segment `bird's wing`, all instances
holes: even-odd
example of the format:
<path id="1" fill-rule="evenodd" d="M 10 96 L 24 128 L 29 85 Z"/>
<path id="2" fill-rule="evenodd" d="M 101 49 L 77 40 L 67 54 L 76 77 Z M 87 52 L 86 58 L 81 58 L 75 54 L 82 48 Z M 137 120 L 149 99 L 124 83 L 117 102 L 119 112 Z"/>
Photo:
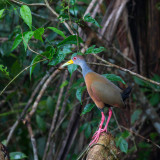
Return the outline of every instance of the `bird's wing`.
<path id="1" fill-rule="evenodd" d="M 101 101 L 106 104 L 112 105 L 121 106 L 123 105 L 123 101 L 119 90 L 112 85 L 101 81 L 94 81 L 91 85 L 91 89 L 94 97 L 98 100 Z"/>

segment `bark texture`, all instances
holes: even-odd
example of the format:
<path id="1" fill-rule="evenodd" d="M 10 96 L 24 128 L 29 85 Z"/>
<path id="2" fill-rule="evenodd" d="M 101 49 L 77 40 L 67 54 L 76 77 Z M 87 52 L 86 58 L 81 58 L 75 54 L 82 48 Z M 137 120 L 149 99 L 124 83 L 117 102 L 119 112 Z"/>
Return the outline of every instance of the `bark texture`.
<path id="1" fill-rule="evenodd" d="M 98 144 L 93 145 L 93 146 L 89 151 L 87 155 L 87 156 L 86 160 L 116 160 L 120 158 L 118 158 L 120 153 L 115 144 L 115 140 L 113 136 L 111 134 L 107 134 L 105 133 L 101 135 L 97 143 Z"/>

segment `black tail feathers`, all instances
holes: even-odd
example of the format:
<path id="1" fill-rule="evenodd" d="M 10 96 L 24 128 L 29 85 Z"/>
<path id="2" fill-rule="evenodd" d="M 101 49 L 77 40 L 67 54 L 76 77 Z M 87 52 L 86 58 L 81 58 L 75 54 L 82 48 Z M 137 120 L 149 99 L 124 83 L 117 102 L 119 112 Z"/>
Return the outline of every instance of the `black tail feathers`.
<path id="1" fill-rule="evenodd" d="M 128 87 L 123 91 L 121 95 L 122 95 L 122 98 L 124 102 L 129 96 L 132 89 L 132 87 L 130 86 Z"/>

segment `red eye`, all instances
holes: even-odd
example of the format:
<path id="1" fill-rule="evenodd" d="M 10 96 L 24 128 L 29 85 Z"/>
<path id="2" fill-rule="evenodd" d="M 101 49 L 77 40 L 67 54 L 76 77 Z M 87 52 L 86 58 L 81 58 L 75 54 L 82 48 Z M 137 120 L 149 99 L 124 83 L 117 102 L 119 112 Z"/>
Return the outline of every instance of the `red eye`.
<path id="1" fill-rule="evenodd" d="M 78 57 L 73 57 L 73 60 L 76 60 L 77 58 Z"/>

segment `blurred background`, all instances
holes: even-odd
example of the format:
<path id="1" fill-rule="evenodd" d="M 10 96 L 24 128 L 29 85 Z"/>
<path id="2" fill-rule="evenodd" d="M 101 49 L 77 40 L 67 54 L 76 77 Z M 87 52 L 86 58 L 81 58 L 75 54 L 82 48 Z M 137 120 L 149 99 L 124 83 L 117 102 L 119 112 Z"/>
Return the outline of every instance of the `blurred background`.
<path id="1" fill-rule="evenodd" d="M 57 68 L 63 63 L 70 59 L 73 54 L 83 54 L 90 67 L 96 72 L 100 74 L 107 74 L 114 83 L 123 89 L 130 85 L 133 87 L 130 98 L 126 102 L 126 108 L 123 110 L 116 108 L 113 109 L 115 116 L 112 116 L 109 126 L 109 131 L 115 138 L 116 145 L 120 150 L 122 155 L 121 159 L 154 160 L 159 160 L 160 128 L 160 83 L 155 83 L 160 81 L 160 1 L 156 0 L 69 0 L 37 0 L 33 2 L 32 0 L 0 0 L 0 89 L 1 93 L 0 98 L 0 141 L 8 147 L 9 152 L 19 152 L 21 159 L 25 158 L 31 160 L 37 158 L 45 160 L 64 160 L 77 159 L 78 156 L 89 143 L 93 134 L 97 129 L 101 118 L 101 114 L 90 98 L 85 87 L 84 81 L 79 67 L 72 65 L 67 69 L 58 70 Z M 107 119 L 108 115 L 108 110 L 106 107 L 104 111 Z M 148 79 L 145 82 L 146 77 L 154 81 L 151 84 Z M 118 65 L 116 66 L 111 65 L 107 62 Z M 13 160 L 16 153 L 12 153 Z M 138 75 L 145 77 L 142 80 Z M 34 146 L 37 152 L 33 151 Z M 124 67 L 119 69 L 117 66 Z M 132 71 L 130 74 L 128 70 Z M 10 85 L 7 84 L 12 81 Z"/>

